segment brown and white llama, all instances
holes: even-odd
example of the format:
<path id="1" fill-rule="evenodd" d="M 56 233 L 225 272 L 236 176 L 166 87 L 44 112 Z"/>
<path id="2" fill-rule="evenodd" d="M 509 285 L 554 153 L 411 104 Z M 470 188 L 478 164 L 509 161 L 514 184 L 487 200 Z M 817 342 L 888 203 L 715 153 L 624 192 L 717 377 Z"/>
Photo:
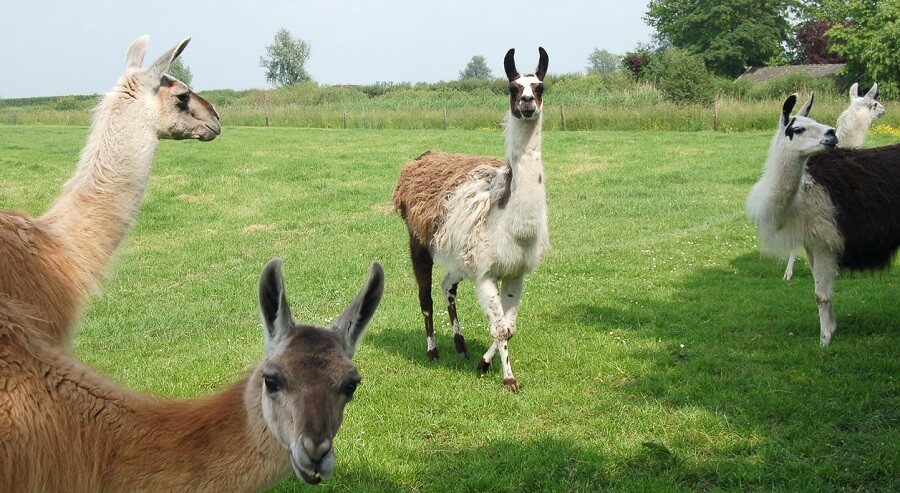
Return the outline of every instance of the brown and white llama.
<path id="1" fill-rule="evenodd" d="M 858 83 L 854 83 L 849 90 L 850 105 L 840 114 L 837 120 L 836 134 L 838 141 L 837 148 L 853 149 L 862 147 L 869 129 L 876 119 L 882 116 L 885 111 L 884 107 L 876 100 L 878 87 L 876 82 L 864 96 L 859 96 Z M 798 245 L 790 254 L 783 279 L 790 280 L 793 275 L 793 270 L 797 257 Z"/>
<path id="2" fill-rule="evenodd" d="M 836 149 L 821 153 L 837 144 L 836 131 L 807 117 L 814 98 L 809 99 L 796 117 L 791 117 L 790 113 L 796 102 L 796 94 L 785 100 L 777 133 L 773 139 L 762 177 L 750 190 L 746 204 L 748 218 L 756 223 L 762 251 L 782 256 L 799 244 L 806 250 L 813 274 L 820 321 L 820 344 L 827 346 L 837 328 L 832 303 L 834 280 L 842 270 L 875 270 L 888 268 L 900 245 L 900 145 L 866 149 Z"/>
<path id="3" fill-rule="evenodd" d="M 543 81 L 548 65 L 548 54 L 539 47 L 539 62 L 535 73 L 522 75 L 516 70 L 513 48 L 505 55 L 504 66 L 509 82 L 510 110 L 505 119 L 507 163 L 491 158 L 429 151 L 404 166 L 393 194 L 393 204 L 405 221 L 408 229 L 412 264 L 418 286 L 420 307 L 424 318 L 428 355 L 432 360 L 439 356 L 434 338 L 431 288 L 433 264 L 437 263 L 448 272 L 441 285 L 447 301 L 457 353 L 462 357 L 469 357 L 456 312 L 457 284 L 464 279 L 473 279 L 478 300 L 489 321 L 493 343 L 477 366 L 479 371 L 486 372 L 494 355 L 499 351 L 505 387 L 516 393 L 519 387 L 511 369 L 508 342 L 516 331 L 516 318 L 524 284 L 524 276 L 535 270 L 549 245 L 544 174 L 541 155 Z"/>
<path id="4" fill-rule="evenodd" d="M 373 262 L 367 283 L 330 329 L 298 324 L 292 319 L 285 292 L 280 259 L 270 261 L 260 276 L 259 293 L 266 357 L 243 379 L 217 394 L 193 400 L 173 400 L 141 395 L 113 383 L 34 332 L 28 306 L 0 295 L 0 491 L 83 492 L 106 491 L 260 491 L 293 472 L 302 480 L 313 485 L 331 477 L 335 461 L 333 441 L 343 419 L 343 411 L 362 379 L 351 358 L 383 295 L 384 274 L 380 265 Z"/>
<path id="5" fill-rule="evenodd" d="M 219 117 L 212 105 L 179 81 L 165 74 L 170 63 L 180 55 L 191 38 L 186 39 L 164 54 L 149 68 L 141 68 L 149 37 L 143 36 L 134 41 L 126 53 L 126 72 L 95 109 L 90 132 L 74 174 L 48 211 L 36 219 L 20 212 L 0 210 L 0 293 L 38 308 L 38 321 L 30 327 L 45 334 L 52 342 L 66 344 L 90 289 L 98 284 L 135 217 L 146 187 L 160 138 L 212 140 L 220 133 Z"/>

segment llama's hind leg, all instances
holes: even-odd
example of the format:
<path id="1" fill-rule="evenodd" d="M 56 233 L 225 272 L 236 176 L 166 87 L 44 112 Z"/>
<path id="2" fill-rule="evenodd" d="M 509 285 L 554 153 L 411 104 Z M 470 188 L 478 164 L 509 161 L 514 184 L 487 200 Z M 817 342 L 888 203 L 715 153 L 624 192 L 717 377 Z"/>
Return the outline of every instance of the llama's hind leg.
<path id="1" fill-rule="evenodd" d="M 838 273 L 837 259 L 834 255 L 817 253 L 813 265 L 813 274 L 815 282 L 815 296 L 819 311 L 820 325 L 820 346 L 826 346 L 830 343 L 832 336 L 836 330 L 836 323 L 832 301 L 834 281 Z"/>
<path id="2" fill-rule="evenodd" d="M 434 337 L 433 318 L 433 302 L 431 294 L 432 282 L 433 259 L 427 247 L 418 240 L 414 235 L 410 232 L 410 254 L 414 273 L 418 287 L 418 293 L 421 312 L 423 316 L 426 336 L 427 354 L 430 360 L 438 359 L 438 352 Z"/>
<path id="3" fill-rule="evenodd" d="M 476 293 L 480 304 L 490 322 L 490 329 L 494 342 L 477 366 L 480 371 L 486 371 L 495 352 L 499 353 L 503 370 L 503 383 L 510 391 L 518 392 L 518 385 L 511 368 L 508 346 L 508 342 L 511 332 L 509 323 L 504 316 L 503 307 L 496 279 L 486 277 L 476 280 Z"/>
<path id="4" fill-rule="evenodd" d="M 448 312 L 453 330 L 454 334 L 454 341 L 457 354 L 462 358 L 467 359 L 469 355 L 464 338 L 461 332 L 461 326 L 459 322 L 456 308 L 457 288 L 459 283 L 463 278 L 452 273 L 448 273 L 442 282 L 442 289 L 447 300 Z"/>

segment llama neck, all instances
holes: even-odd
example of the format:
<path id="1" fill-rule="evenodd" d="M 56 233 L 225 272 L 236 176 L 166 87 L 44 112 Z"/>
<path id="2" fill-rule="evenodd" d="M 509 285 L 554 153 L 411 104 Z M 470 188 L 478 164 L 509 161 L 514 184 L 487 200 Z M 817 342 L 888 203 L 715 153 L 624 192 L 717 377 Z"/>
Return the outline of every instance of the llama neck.
<path id="1" fill-rule="evenodd" d="M 114 91 L 105 97 L 97 109 L 88 138 L 73 176 L 64 186 L 61 194 L 42 219 L 62 234 L 70 243 L 89 282 L 99 278 L 132 223 L 144 193 L 158 145 L 158 138 L 154 129 L 145 123 L 139 107 L 141 101 Z"/>
<path id="2" fill-rule="evenodd" d="M 764 210 L 779 223 L 790 213 L 792 208 L 796 206 L 799 196 L 801 180 L 804 172 L 804 165 L 808 158 L 793 150 L 788 148 L 780 141 L 776 141 L 773 145 L 766 163 L 762 179 L 756 184 L 759 190 L 765 191 L 765 197 L 761 199 Z"/>
<path id="3" fill-rule="evenodd" d="M 68 444 L 81 453 L 74 461 L 88 457 L 100 462 L 103 476 L 96 479 L 97 485 L 109 490 L 156 491 L 258 491 L 272 485 L 291 471 L 288 454 L 268 430 L 261 411 L 261 373 L 257 369 L 247 378 L 214 395 L 190 401 L 179 401 L 151 399 L 118 387 L 75 362 L 70 362 L 70 372 L 62 371 L 57 388 L 67 398 L 57 400 L 67 408 L 61 411 L 71 423 L 80 423 L 82 430 L 70 430 L 69 437 L 79 437 L 82 443 Z M 83 419 L 90 412 L 91 419 Z"/>
<path id="4" fill-rule="evenodd" d="M 533 200 L 532 193 L 536 192 L 543 196 L 544 192 L 542 157 L 541 153 L 542 143 L 542 113 L 535 120 L 528 120 L 516 119 L 508 112 L 505 124 L 506 128 L 506 137 L 507 159 L 512 171 L 512 179 L 513 201 L 517 196 L 524 199 Z"/>
<path id="5" fill-rule="evenodd" d="M 863 147 L 868 128 L 872 122 L 868 114 L 861 111 L 853 111 L 853 108 L 848 108 L 838 117 L 836 131 L 836 135 L 838 139 L 838 147 L 851 149 Z"/>

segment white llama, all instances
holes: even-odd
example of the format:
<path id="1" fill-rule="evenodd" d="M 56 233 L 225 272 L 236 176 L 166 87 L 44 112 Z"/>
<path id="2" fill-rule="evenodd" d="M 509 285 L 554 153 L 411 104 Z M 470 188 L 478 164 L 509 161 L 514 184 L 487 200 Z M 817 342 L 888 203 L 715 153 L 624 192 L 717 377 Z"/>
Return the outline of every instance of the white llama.
<path id="1" fill-rule="evenodd" d="M 841 270 L 877 270 L 889 267 L 900 244 L 900 145 L 868 149 L 835 149 L 828 152 L 819 152 L 837 145 L 836 131 L 807 117 L 814 98 L 810 98 L 794 119 L 789 115 L 796 102 L 796 94 L 785 101 L 777 133 L 773 139 L 762 177 L 750 190 L 746 204 L 748 218 L 756 223 L 762 251 L 776 255 L 784 255 L 800 243 L 808 255 L 815 283 L 815 296 L 819 311 L 821 345 L 828 345 L 836 329 L 832 300 L 834 281 Z"/>
<path id="2" fill-rule="evenodd" d="M 0 295 L 0 434 L 0 491 L 147 491 L 236 492 L 264 490 L 293 471 L 302 480 L 313 485 L 331 477 L 335 463 L 334 438 L 343 420 L 343 412 L 362 378 L 351 358 L 383 295 L 384 273 L 379 263 L 373 263 L 367 283 L 329 329 L 294 322 L 285 294 L 280 259 L 269 262 L 261 275 L 259 293 L 266 357 L 244 378 L 219 393 L 194 400 L 174 400 L 141 395 L 120 386 L 67 355 L 65 351 L 34 332 L 28 306 Z"/>
<path id="3" fill-rule="evenodd" d="M 544 174 L 541 155 L 543 81 L 548 65 L 548 56 L 543 48 L 539 48 L 539 62 L 535 73 L 522 75 L 516 70 L 513 48 L 505 55 L 504 66 L 509 81 L 510 110 L 505 119 L 507 163 L 491 158 L 429 151 L 404 166 L 393 194 L 392 202 L 406 223 L 409 234 L 412 264 L 418 286 L 420 307 L 424 317 L 428 355 L 432 360 L 438 356 L 433 330 L 433 308 L 431 294 L 432 268 L 435 262 L 448 272 L 441 285 L 447 299 L 457 353 L 463 357 L 469 357 L 457 316 L 455 301 L 458 282 L 464 279 L 473 279 L 478 300 L 489 321 L 493 343 L 478 364 L 478 371 L 486 372 L 494 355 L 499 352 L 505 386 L 514 393 L 520 389 L 511 369 L 508 341 L 516 333 L 516 318 L 524 284 L 524 276 L 535 270 L 549 245 Z"/>
<path id="4" fill-rule="evenodd" d="M 862 147 L 869 129 L 876 119 L 883 115 L 885 111 L 884 107 L 876 100 L 878 87 L 876 82 L 864 96 L 860 97 L 858 93 L 858 83 L 854 83 L 849 90 L 850 105 L 840 114 L 837 120 L 836 135 L 838 139 L 837 147 L 849 149 Z M 793 270 L 797 257 L 799 244 L 790 254 L 783 278 L 788 281 L 793 277 Z"/>
<path id="5" fill-rule="evenodd" d="M 65 344 L 70 337 L 88 293 L 99 282 L 135 217 L 146 187 L 160 138 L 212 140 L 220 133 L 219 117 L 212 105 L 179 81 L 164 74 L 170 63 L 180 55 L 191 38 L 186 39 L 164 54 L 149 68 L 141 68 L 149 37 L 143 36 L 134 41 L 127 52 L 125 72 L 111 92 L 105 95 L 95 111 L 90 132 L 74 174 L 64 186 L 61 194 L 45 214 L 37 218 L 18 212 L 0 210 L 0 293 L 40 308 L 41 322 L 32 326 L 52 341 Z"/>

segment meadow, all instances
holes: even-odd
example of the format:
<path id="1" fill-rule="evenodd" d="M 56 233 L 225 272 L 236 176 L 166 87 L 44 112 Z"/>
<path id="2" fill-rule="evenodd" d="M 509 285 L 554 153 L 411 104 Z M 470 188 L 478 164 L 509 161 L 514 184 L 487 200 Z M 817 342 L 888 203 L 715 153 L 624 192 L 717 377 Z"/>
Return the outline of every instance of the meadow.
<path id="1" fill-rule="evenodd" d="M 784 263 L 760 255 L 754 229 L 745 222 L 743 206 L 747 192 L 759 175 L 772 132 L 546 131 L 543 140 L 553 249 L 526 282 L 517 335 L 509 346 L 522 392 L 514 395 L 503 388 L 497 364 L 483 377 L 473 367 L 491 341 L 470 283 L 460 284 L 459 313 L 473 359 L 456 358 L 445 308 L 435 315 L 441 360 L 428 362 L 404 224 L 389 206 L 392 189 L 402 163 L 431 148 L 503 157 L 503 134 L 490 130 L 400 130 L 228 127 L 212 143 L 162 141 L 143 205 L 108 280 L 95 295 L 74 340 L 73 354 L 126 386 L 150 393 L 187 398 L 217 391 L 246 372 L 263 355 L 256 289 L 259 273 L 269 258 L 283 257 L 289 299 L 297 321 L 328 325 L 362 285 L 373 259 L 385 265 L 386 294 L 355 359 L 364 378 L 337 437 L 335 475 L 317 490 L 366 492 L 527 491 L 896 491 L 900 486 L 900 333 L 900 270 L 840 276 L 834 294 L 838 331 L 830 347 L 821 348 L 812 277 L 805 262 L 798 262 L 793 281 L 782 281 Z M 88 131 L 84 126 L 0 126 L 0 208 L 42 213 L 71 173 Z M 869 146 L 897 143 L 900 137 L 889 128 L 868 138 Z M 274 492 L 305 489 L 293 476 L 274 488 Z M 777 105 L 766 116 L 774 127 Z M 435 283 L 436 307 L 443 306 Z"/>

